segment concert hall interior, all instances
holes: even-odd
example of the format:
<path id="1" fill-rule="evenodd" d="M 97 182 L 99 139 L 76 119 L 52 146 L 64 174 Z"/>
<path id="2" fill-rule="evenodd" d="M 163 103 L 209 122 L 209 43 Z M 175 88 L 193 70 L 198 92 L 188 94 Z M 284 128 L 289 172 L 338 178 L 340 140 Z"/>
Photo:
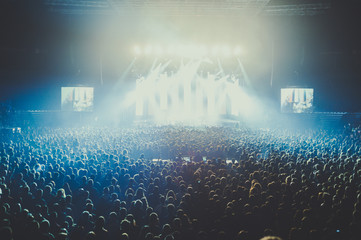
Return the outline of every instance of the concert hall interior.
<path id="1" fill-rule="evenodd" d="M 361 31 L 359 27 L 361 4 L 356 0 L 43 0 L 1 0 L 0 8 L 0 238 L 5 240 L 48 239 L 195 240 L 297 240 L 301 239 L 356 240 L 361 236 L 361 65 Z"/>

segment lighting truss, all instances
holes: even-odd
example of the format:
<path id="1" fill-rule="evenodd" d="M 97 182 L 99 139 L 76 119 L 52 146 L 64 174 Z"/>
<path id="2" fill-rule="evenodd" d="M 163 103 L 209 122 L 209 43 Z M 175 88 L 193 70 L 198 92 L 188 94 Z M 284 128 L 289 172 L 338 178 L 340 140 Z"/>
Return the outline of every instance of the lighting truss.
<path id="1" fill-rule="evenodd" d="M 331 6 L 330 1 L 322 1 L 324 2 L 315 1 L 312 3 L 295 3 L 294 1 L 286 0 L 276 4 L 273 4 L 272 0 L 210 0 L 123 0 L 44 0 L 50 11 L 57 12 L 64 14 L 117 14 L 126 16 L 131 15 L 217 15 L 238 16 L 248 14 L 259 15 L 315 15 L 325 13 Z"/>

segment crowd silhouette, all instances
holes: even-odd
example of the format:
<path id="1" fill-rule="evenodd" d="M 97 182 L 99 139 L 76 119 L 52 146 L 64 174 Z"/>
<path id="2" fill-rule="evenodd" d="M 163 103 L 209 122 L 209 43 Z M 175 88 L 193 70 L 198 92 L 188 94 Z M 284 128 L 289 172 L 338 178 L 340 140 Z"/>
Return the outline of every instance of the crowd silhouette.
<path id="1" fill-rule="evenodd" d="M 359 128 L 348 127 L 336 131 L 316 130 L 288 130 L 210 127 L 186 127 L 164 126 L 119 129 L 109 128 L 28 128 L 12 135 L 2 136 L 0 147 L 0 238 L 4 240 L 33 239 L 63 239 L 180 240 L 184 239 L 205 240 L 217 240 L 288 239 L 292 240 L 311 239 L 357 239 L 361 234 L 361 134 Z"/>

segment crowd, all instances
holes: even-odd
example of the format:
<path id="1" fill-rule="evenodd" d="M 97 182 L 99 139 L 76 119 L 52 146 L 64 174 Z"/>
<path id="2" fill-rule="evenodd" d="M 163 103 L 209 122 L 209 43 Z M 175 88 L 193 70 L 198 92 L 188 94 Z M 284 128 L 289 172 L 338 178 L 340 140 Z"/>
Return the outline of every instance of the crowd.
<path id="1" fill-rule="evenodd" d="M 249 240 L 262 238 L 292 240 L 311 239 L 358 239 L 361 234 L 361 134 L 358 128 L 345 128 L 337 131 L 313 130 L 286 130 L 208 127 L 184 127 L 164 126 L 120 129 L 104 128 L 78 128 L 74 129 L 32 128 L 24 129 L 19 133 L 2 137 L 0 144 L 0 238 L 4 240 L 15 239 L 60 239 L 181 240 L 185 239 L 204 240 Z"/>

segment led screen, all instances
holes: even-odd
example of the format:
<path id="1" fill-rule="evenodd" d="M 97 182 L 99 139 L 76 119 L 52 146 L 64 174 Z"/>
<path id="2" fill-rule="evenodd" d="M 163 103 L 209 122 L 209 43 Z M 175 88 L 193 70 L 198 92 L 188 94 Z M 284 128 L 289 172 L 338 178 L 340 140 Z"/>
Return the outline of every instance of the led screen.
<path id="1" fill-rule="evenodd" d="M 310 88 L 285 88 L 281 89 L 281 111 L 285 113 L 307 113 L 312 112 L 313 108 L 313 99 L 314 89 Z"/>
<path id="2" fill-rule="evenodd" d="M 62 87 L 61 90 L 61 109 L 64 111 L 93 111 L 94 89 L 91 87 Z"/>

